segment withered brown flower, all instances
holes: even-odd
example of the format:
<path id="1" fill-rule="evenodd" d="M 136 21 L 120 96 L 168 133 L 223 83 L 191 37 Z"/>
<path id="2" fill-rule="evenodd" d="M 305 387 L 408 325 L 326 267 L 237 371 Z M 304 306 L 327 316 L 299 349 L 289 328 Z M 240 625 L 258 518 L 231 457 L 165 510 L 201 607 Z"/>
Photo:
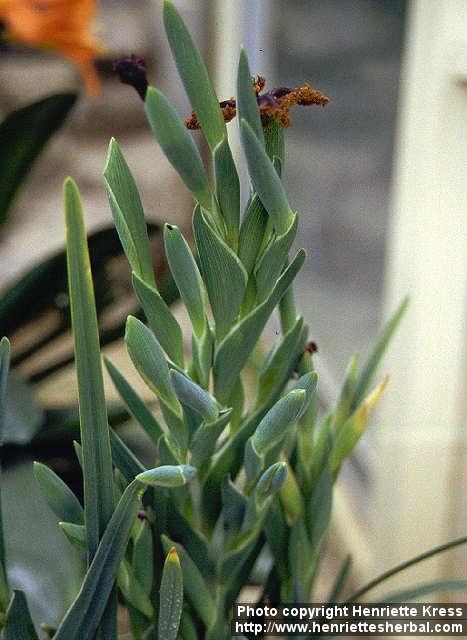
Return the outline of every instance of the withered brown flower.
<path id="1" fill-rule="evenodd" d="M 289 127 L 291 122 L 290 111 L 295 105 L 306 106 L 316 105 L 324 106 L 331 101 L 327 96 L 307 83 L 297 88 L 280 87 L 261 94 L 265 84 L 265 78 L 258 76 L 252 79 L 263 126 L 267 125 L 271 120 L 275 120 L 281 127 Z M 229 122 L 236 116 L 236 101 L 233 97 L 229 99 L 219 103 L 225 122 Z M 186 127 L 191 130 L 196 130 L 201 127 L 194 112 L 185 121 Z"/>

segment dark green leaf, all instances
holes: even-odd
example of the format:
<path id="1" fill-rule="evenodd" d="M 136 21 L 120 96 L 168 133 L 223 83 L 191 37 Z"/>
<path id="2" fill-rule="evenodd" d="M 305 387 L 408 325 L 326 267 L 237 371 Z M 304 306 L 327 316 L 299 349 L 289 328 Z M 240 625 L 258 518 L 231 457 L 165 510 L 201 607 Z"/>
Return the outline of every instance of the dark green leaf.
<path id="1" fill-rule="evenodd" d="M 13 199 L 26 176 L 49 139 L 61 126 L 76 101 L 76 95 L 71 93 L 53 95 L 10 113 L 0 125 L 0 147 L 3 151 L 0 157 L 0 225 L 4 222 Z"/>
<path id="2" fill-rule="evenodd" d="M 15 590 L 6 615 L 7 619 L 5 628 L 2 637 L 3 640 L 39 640 L 32 621 L 24 592 L 19 590 Z"/>

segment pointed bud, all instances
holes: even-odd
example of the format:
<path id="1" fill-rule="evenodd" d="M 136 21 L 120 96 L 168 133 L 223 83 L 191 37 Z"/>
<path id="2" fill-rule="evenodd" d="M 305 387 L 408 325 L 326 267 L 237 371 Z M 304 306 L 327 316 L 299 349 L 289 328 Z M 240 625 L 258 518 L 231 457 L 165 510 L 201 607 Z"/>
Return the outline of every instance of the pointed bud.
<path id="1" fill-rule="evenodd" d="M 164 465 L 141 473 L 136 476 L 137 480 L 145 484 L 173 488 L 183 486 L 195 476 L 197 470 L 193 467 L 181 464 L 183 465 Z"/>
<path id="2" fill-rule="evenodd" d="M 286 462 L 277 462 L 269 467 L 261 476 L 256 487 L 256 496 L 263 499 L 274 495 L 279 491 L 286 481 L 288 473 Z"/>

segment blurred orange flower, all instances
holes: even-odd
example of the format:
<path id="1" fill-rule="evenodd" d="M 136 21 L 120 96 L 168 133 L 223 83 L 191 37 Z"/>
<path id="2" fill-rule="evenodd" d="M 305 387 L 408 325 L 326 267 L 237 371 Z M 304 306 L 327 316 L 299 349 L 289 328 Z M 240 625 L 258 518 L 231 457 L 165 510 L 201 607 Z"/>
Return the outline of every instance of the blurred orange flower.
<path id="1" fill-rule="evenodd" d="M 90 25 L 96 10 L 96 0 L 0 0 L 0 22 L 4 22 L 7 37 L 11 40 L 17 41 L 33 47 L 45 48 L 57 52 L 70 59 L 77 65 L 85 80 L 87 90 L 91 94 L 95 94 L 99 91 L 100 85 L 93 62 L 97 54 L 101 51 L 101 47 L 90 31 Z"/>

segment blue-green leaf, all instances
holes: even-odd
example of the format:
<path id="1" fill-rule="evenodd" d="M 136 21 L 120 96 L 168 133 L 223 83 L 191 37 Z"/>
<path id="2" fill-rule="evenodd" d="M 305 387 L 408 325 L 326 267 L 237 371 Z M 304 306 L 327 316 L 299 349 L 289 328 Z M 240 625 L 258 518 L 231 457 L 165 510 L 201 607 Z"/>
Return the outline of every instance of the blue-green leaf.
<path id="1" fill-rule="evenodd" d="M 167 304 L 156 289 L 150 286 L 140 279 L 136 273 L 133 273 L 133 285 L 137 296 L 140 302 L 147 319 L 149 326 L 155 335 L 164 350 L 172 361 L 179 367 L 183 369 L 184 365 L 183 335 L 180 326 L 170 310 Z"/>
<path id="2" fill-rule="evenodd" d="M 96 311 L 87 243 L 79 192 L 74 182 L 68 178 L 64 186 L 66 223 L 67 231 L 67 257 L 68 279 L 78 385 L 80 417 L 81 442 L 83 449 L 84 505 L 89 559 L 93 558 L 100 538 L 112 514 L 114 507 L 114 497 L 112 463 L 102 371 Z"/>
<path id="3" fill-rule="evenodd" d="M 302 250 L 297 253 L 295 258 L 278 280 L 273 290 L 266 300 L 249 314 L 242 319 L 240 323 L 231 330 L 220 344 L 215 358 L 214 367 L 216 396 L 220 402 L 226 403 L 235 382 L 258 340 L 271 313 L 290 285 L 303 264 L 306 253 Z"/>
<path id="4" fill-rule="evenodd" d="M 247 281 L 247 274 L 239 259 L 229 246 L 216 234 L 206 220 L 201 209 L 197 207 L 194 212 L 193 219 L 193 225 L 203 276 L 216 325 L 216 333 L 219 338 L 223 337 L 231 327 L 239 313 L 244 294 Z"/>
<path id="5" fill-rule="evenodd" d="M 226 127 L 217 97 L 215 93 L 208 75 L 206 67 L 196 46 L 188 30 L 176 8 L 172 3 L 166 0 L 164 4 L 163 16 L 165 29 L 169 43 L 177 68 L 194 111 L 212 151 L 226 134 Z"/>
<path id="6" fill-rule="evenodd" d="M 111 378 L 120 396 L 131 414 L 152 440 L 156 444 L 163 432 L 161 426 L 145 403 L 129 383 L 111 361 L 104 357 L 104 362 Z"/>
<path id="7" fill-rule="evenodd" d="M 164 239 L 167 258 L 171 272 L 187 310 L 196 336 L 201 338 L 206 329 L 205 300 L 204 286 L 198 268 L 188 245 L 177 226 L 166 224 L 164 228 Z"/>
<path id="8" fill-rule="evenodd" d="M 142 492 L 141 484 L 135 481 L 128 485 L 119 501 L 100 542 L 97 551 L 87 572 L 80 590 L 78 594 L 62 620 L 54 636 L 54 640 L 92 640 L 104 612 L 117 575 L 118 568 L 124 556 L 130 534 L 140 506 L 140 499 Z"/>
<path id="9" fill-rule="evenodd" d="M 156 486 L 172 488 L 180 487 L 186 484 L 193 479 L 196 474 L 196 469 L 188 465 L 182 465 L 166 465 L 157 467 L 143 472 L 137 475 L 136 478 L 140 483 Z"/>
<path id="10" fill-rule="evenodd" d="M 231 408 L 221 412 L 216 420 L 212 422 L 203 422 L 194 433 L 190 447 L 192 456 L 192 463 L 197 467 L 201 467 L 210 457 L 214 450 L 219 437 L 231 418 L 232 412 Z"/>
<path id="11" fill-rule="evenodd" d="M 242 119 L 241 123 L 242 141 L 250 176 L 255 189 L 264 207 L 271 218 L 274 228 L 278 234 L 285 234 L 293 220 L 293 213 L 287 199 L 283 185 L 269 157 L 251 127 L 246 121 Z"/>
<path id="12" fill-rule="evenodd" d="M 287 433 L 287 429 L 291 426 L 298 420 L 306 402 L 306 391 L 303 389 L 296 389 L 291 391 L 275 403 L 258 425 L 252 438 L 252 443 L 256 452 L 260 455 L 264 455 L 283 439 Z"/>
<path id="13" fill-rule="evenodd" d="M 139 320 L 133 316 L 129 316 L 126 325 L 125 340 L 129 354 L 138 372 L 149 387 L 178 417 L 182 418 L 183 411 L 173 388 L 166 359 L 159 343 L 152 332 Z"/>
<path id="14" fill-rule="evenodd" d="M 237 105 L 239 120 L 244 119 L 249 125 L 260 143 L 264 146 L 264 140 L 263 129 L 261 121 L 260 114 L 253 85 L 252 77 L 246 52 L 242 46 L 240 53 L 237 78 Z"/>
<path id="15" fill-rule="evenodd" d="M 239 239 L 239 248 L 238 255 L 248 274 L 252 272 L 256 262 L 260 250 L 268 236 L 267 232 L 269 217 L 257 193 L 251 199 L 247 206 L 240 230 Z"/>
<path id="16" fill-rule="evenodd" d="M 35 462 L 33 467 L 35 477 L 40 486 L 49 505 L 60 520 L 71 522 L 79 525 L 84 523 L 84 511 L 79 501 L 71 490 L 55 472 L 45 465 L 39 462 Z"/>
<path id="17" fill-rule="evenodd" d="M 166 640 L 177 640 L 180 621 L 183 605 L 183 575 L 178 555 L 174 546 L 168 554 L 164 565 L 161 582 L 160 593 L 160 605 L 158 627 L 158 638 Z"/>
<path id="18" fill-rule="evenodd" d="M 191 604 L 193 608 L 208 628 L 213 623 L 216 613 L 216 605 L 207 584 L 200 571 L 183 546 L 174 542 L 166 536 L 162 535 L 162 542 L 165 553 L 169 552 L 174 546 L 178 554 L 183 575 L 183 580 L 184 594 Z"/>
<path id="19" fill-rule="evenodd" d="M 142 280 L 152 287 L 156 287 L 148 235 L 144 212 L 140 197 L 134 179 L 122 153 L 116 141 L 112 138 L 109 145 L 107 160 L 103 175 L 115 225 L 123 247 L 132 269 Z"/>
<path id="20" fill-rule="evenodd" d="M 219 415 L 219 407 L 215 399 L 207 392 L 185 375 L 171 368 L 170 372 L 174 389 L 181 403 L 189 407 L 198 413 L 205 420 L 209 422 L 216 420 Z"/>
<path id="21" fill-rule="evenodd" d="M 146 94 L 145 107 L 146 114 L 153 133 L 160 145 L 164 153 L 196 200 L 207 210 L 212 210 L 212 194 L 200 155 L 190 135 L 174 109 L 163 94 L 153 87 L 149 87 Z"/>
<path id="22" fill-rule="evenodd" d="M 86 529 L 84 525 L 76 524 L 72 522 L 66 522 L 60 521 L 58 525 L 60 529 L 64 534 L 71 544 L 81 551 L 86 549 Z"/>
<path id="23" fill-rule="evenodd" d="M 225 225 L 226 229 L 226 242 L 235 252 L 238 247 L 238 241 L 240 218 L 240 183 L 237 171 L 227 137 L 224 137 L 220 143 L 216 146 L 213 153 L 214 160 L 216 187 L 216 195 Z"/>

